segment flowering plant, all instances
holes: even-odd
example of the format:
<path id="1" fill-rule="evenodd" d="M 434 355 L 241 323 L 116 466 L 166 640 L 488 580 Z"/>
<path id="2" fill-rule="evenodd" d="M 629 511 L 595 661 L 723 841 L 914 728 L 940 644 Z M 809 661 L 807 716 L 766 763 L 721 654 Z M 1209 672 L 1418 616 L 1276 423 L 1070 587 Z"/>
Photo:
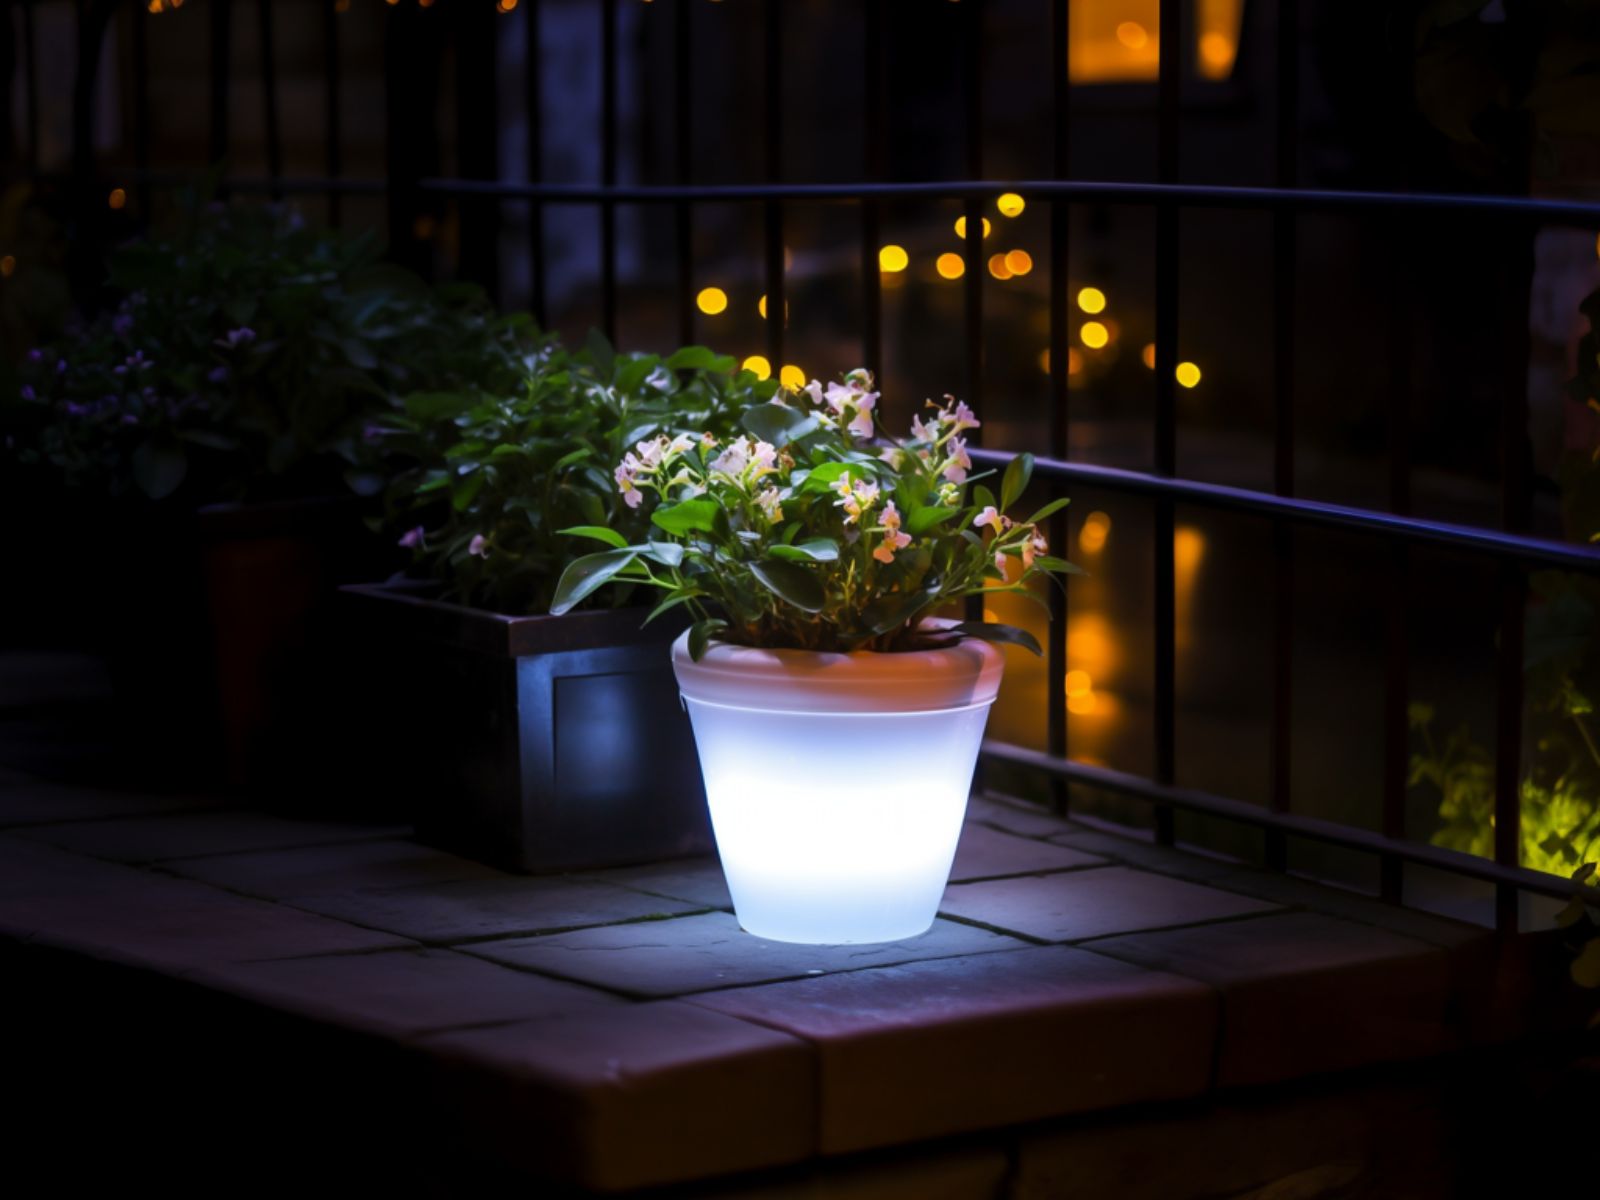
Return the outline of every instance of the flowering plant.
<path id="1" fill-rule="evenodd" d="M 480 379 L 508 361 L 518 370 L 527 320 L 498 316 L 478 289 L 456 285 L 434 289 L 409 272 L 379 261 L 374 237 L 308 229 L 293 211 L 279 206 L 227 206 L 190 199 L 175 228 L 121 246 L 110 259 L 111 309 L 73 325 L 62 338 L 24 354 L 14 393 L 0 396 L 7 448 L 21 466 L 47 469 L 68 485 L 158 500 L 177 495 L 196 503 L 325 494 L 350 486 L 369 495 L 383 484 L 363 467 L 368 418 L 391 409 L 412 389 L 451 387 L 464 378 Z"/>
<path id="2" fill-rule="evenodd" d="M 444 582 L 446 596 L 502 612 L 529 612 L 548 607 L 559 573 L 575 556 L 575 543 L 559 531 L 576 524 L 607 525 L 640 538 L 651 528 L 641 492 L 618 493 L 608 467 L 629 446 L 646 437 L 651 445 L 684 428 L 732 433 L 743 408 L 769 398 L 778 387 L 703 347 L 687 347 L 666 358 L 653 354 L 617 353 L 600 333 L 592 332 L 584 349 L 571 353 L 554 336 L 542 336 L 517 376 L 505 381 L 408 395 L 400 412 L 375 420 L 371 440 L 380 472 L 390 479 L 386 492 L 389 527 L 421 571 Z"/>
<path id="3" fill-rule="evenodd" d="M 1004 515 L 1028 486 L 1033 459 L 1021 454 L 1006 468 L 998 498 L 974 476 L 964 434 L 980 424 L 966 405 L 948 397 L 928 415 L 914 418 L 908 440 L 873 439 L 877 398 L 870 372 L 857 370 L 825 388 L 818 380 L 744 411 L 738 437 L 659 435 L 639 441 L 614 468 L 615 484 L 629 506 L 649 495 L 656 502 L 649 539 L 631 541 L 609 526 L 581 526 L 565 532 L 605 542 L 609 548 L 573 561 L 558 584 L 551 612 L 565 612 L 609 580 L 635 580 L 666 592 L 651 618 L 682 603 L 692 609 L 691 652 L 697 659 L 711 638 L 747 645 L 827 651 L 896 651 L 942 644 L 940 638 L 975 636 L 1040 648 L 1026 631 L 995 624 L 965 621 L 935 633 L 920 626 L 923 618 L 954 601 L 991 590 L 1034 596 L 1029 584 L 1035 576 L 1076 571 L 1072 564 L 1049 555 L 1039 524 L 1068 502 L 1056 499 L 1022 522 Z"/>

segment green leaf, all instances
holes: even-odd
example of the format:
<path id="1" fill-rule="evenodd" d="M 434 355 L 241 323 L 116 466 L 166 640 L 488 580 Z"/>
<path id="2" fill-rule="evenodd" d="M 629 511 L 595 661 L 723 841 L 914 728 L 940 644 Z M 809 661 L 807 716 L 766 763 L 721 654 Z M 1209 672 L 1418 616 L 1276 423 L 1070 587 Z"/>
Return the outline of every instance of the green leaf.
<path id="1" fill-rule="evenodd" d="M 741 425 L 751 435 L 776 447 L 781 447 L 797 440 L 819 427 L 817 419 L 797 409 L 773 403 L 767 403 L 752 406 L 743 412 L 740 419 Z"/>
<path id="2" fill-rule="evenodd" d="M 553 464 L 550 469 L 551 474 L 558 473 L 567 467 L 591 457 L 594 453 L 591 449 L 584 447 L 570 452 L 564 455 Z"/>
<path id="3" fill-rule="evenodd" d="M 704 498 L 696 498 L 656 508 L 651 515 L 651 522 L 669 533 L 681 536 L 694 532 L 710 532 L 714 530 L 716 517 L 721 509 L 715 500 Z"/>
<path id="4" fill-rule="evenodd" d="M 1019 499 L 1024 492 L 1031 478 L 1034 460 L 1031 454 L 1024 452 L 1013 458 L 1006 468 L 1002 481 L 1000 511 L 1005 512 Z"/>
<path id="5" fill-rule="evenodd" d="M 768 559 L 749 564 L 752 574 L 770 591 L 789 604 L 806 612 L 813 613 L 821 611 L 826 600 L 822 583 L 815 573 L 798 564 L 777 559 Z"/>
<path id="6" fill-rule="evenodd" d="M 1049 571 L 1070 574 L 1087 575 L 1086 571 L 1081 567 L 1067 560 L 1052 556 L 1045 555 L 1034 558 L 1034 565 Z"/>
<path id="7" fill-rule="evenodd" d="M 684 547 L 676 543 L 651 541 L 642 547 L 633 547 L 644 556 L 664 566 L 675 568 L 681 565 L 684 555 Z"/>
<path id="8" fill-rule="evenodd" d="M 717 633 L 727 628 L 727 623 L 719 619 L 711 618 L 697 622 L 691 626 L 689 633 L 688 648 L 693 661 L 698 662 L 703 656 L 712 637 Z"/>
<path id="9" fill-rule="evenodd" d="M 905 524 L 905 531 L 914 536 L 920 536 L 950 517 L 961 513 L 959 508 L 944 506 L 927 506 L 916 509 L 912 512 Z"/>
<path id="10" fill-rule="evenodd" d="M 998 623 L 965 621 L 948 628 L 945 632 L 966 637 L 972 637 L 991 642 L 1021 646 L 1037 656 L 1042 656 L 1042 648 L 1035 637 L 1026 630 Z"/>
<path id="11" fill-rule="evenodd" d="M 559 580 L 550 610 L 553 615 L 560 615 L 569 611 L 634 561 L 638 552 L 630 548 L 610 550 L 582 557 L 569 564 Z"/>
<path id="12" fill-rule="evenodd" d="M 578 525 L 557 530 L 557 534 L 592 538 L 618 549 L 628 548 L 628 543 L 621 535 L 604 526 Z"/>
<path id="13" fill-rule="evenodd" d="M 797 545 L 779 544 L 770 547 L 769 553 L 776 558 L 794 562 L 814 561 L 819 562 L 829 562 L 837 560 L 839 553 L 838 545 L 834 540 L 827 538 L 813 538 Z"/>
<path id="14" fill-rule="evenodd" d="M 173 493 L 182 483 L 187 471 L 187 457 L 181 445 L 172 440 L 151 438 L 132 451 L 131 463 L 135 481 L 142 492 L 152 500 L 160 500 Z"/>
<path id="15" fill-rule="evenodd" d="M 996 506 L 994 496 L 986 486 L 974 486 L 971 495 L 973 506 L 980 512 L 987 507 Z"/>
<path id="16" fill-rule="evenodd" d="M 457 512 L 465 511 L 474 501 L 486 482 L 487 472 L 479 470 L 465 476 L 458 487 L 452 491 L 452 507 Z"/>
<path id="17" fill-rule="evenodd" d="M 679 349 L 668 358 L 665 365 L 671 370 L 713 370 L 717 366 L 719 359 L 715 352 L 705 346 L 695 345 Z"/>
<path id="18" fill-rule="evenodd" d="M 801 491 L 807 493 L 820 493 L 833 490 L 838 481 L 848 473 L 857 478 L 865 478 L 867 473 L 854 464 L 829 460 L 810 470 L 801 486 Z"/>
<path id="19" fill-rule="evenodd" d="M 704 594 L 694 590 L 685 590 L 674 592 L 653 608 L 641 624 L 648 625 L 657 618 L 677 606 Z"/>
<path id="20" fill-rule="evenodd" d="M 1070 504 L 1070 498 L 1060 497 L 1046 504 L 1029 518 L 1027 524 L 1038 524 Z"/>
<path id="21" fill-rule="evenodd" d="M 616 353 L 611 343 L 600 330 L 591 327 L 588 333 L 585 345 L 597 373 L 602 380 L 609 382 L 613 378 Z"/>

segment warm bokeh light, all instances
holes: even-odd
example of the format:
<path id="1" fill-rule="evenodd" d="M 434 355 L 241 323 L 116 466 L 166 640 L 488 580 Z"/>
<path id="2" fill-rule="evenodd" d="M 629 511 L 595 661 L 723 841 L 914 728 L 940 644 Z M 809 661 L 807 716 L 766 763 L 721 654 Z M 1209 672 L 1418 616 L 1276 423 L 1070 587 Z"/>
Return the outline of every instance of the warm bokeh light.
<path id="1" fill-rule="evenodd" d="M 116 210 L 120 210 L 124 208 L 127 200 L 127 196 L 125 190 L 119 187 L 111 190 L 108 197 L 108 204 L 111 209 Z"/>
<path id="2" fill-rule="evenodd" d="M 341 14 L 349 11 L 351 0 L 335 0 L 334 8 L 336 13 Z"/>
<path id="3" fill-rule="evenodd" d="M 1150 342 L 1145 345 L 1141 352 L 1141 360 L 1146 367 L 1152 370 L 1155 368 L 1156 356 L 1156 348 L 1154 343 Z"/>
<path id="4" fill-rule="evenodd" d="M 880 270 L 889 273 L 897 273 L 905 270 L 909 264 L 909 257 L 905 249 L 898 245 L 890 244 L 881 248 L 879 252 L 879 260 Z"/>
<path id="5" fill-rule="evenodd" d="M 1013 218 L 1021 214 L 1025 208 L 1025 200 L 1021 195 L 1007 192 L 999 196 L 996 202 L 996 207 L 1000 214 L 1009 218 Z"/>
<path id="6" fill-rule="evenodd" d="M 1067 353 L 1067 372 L 1069 376 L 1077 375 L 1082 370 L 1083 360 L 1081 351 L 1074 347 L 1069 347 Z"/>
<path id="7" fill-rule="evenodd" d="M 1196 574 L 1206 552 L 1206 538 L 1202 531 L 1192 526 L 1180 525 L 1174 530 L 1173 545 L 1176 590 L 1181 593 L 1189 591 L 1193 585 Z"/>
<path id="8" fill-rule="evenodd" d="M 1105 326 L 1108 342 L 1112 342 L 1116 341 L 1120 333 L 1120 325 L 1116 320 L 1109 318 L 1103 318 L 1101 322 Z"/>
<path id="9" fill-rule="evenodd" d="M 1093 714 L 1097 708 L 1097 699 L 1093 691 L 1067 695 L 1067 707 L 1070 714 L 1082 716 Z"/>
<path id="10" fill-rule="evenodd" d="M 1226 79 L 1231 72 L 1236 53 L 1236 47 L 1232 40 L 1224 34 L 1216 32 L 1209 32 L 1202 35 L 1199 42 L 1199 60 L 1202 76 L 1213 79 Z"/>
<path id="11" fill-rule="evenodd" d="M 1116 37 L 1121 44 L 1131 50 L 1139 50 L 1144 48 L 1150 40 L 1149 35 L 1144 26 L 1135 21 L 1123 21 L 1116 27 Z"/>
<path id="12" fill-rule="evenodd" d="M 147 11 L 154 16 L 163 13 L 166 9 L 164 0 L 148 0 L 147 7 Z"/>
<path id="13" fill-rule="evenodd" d="M 1094 676 L 1104 679 L 1111 674 L 1115 664 L 1115 644 L 1111 636 L 1110 628 L 1104 617 L 1097 613 L 1087 612 L 1069 618 L 1068 655 L 1074 666 L 1087 670 Z"/>
<path id="14" fill-rule="evenodd" d="M 1080 290 L 1077 297 L 1077 302 L 1081 310 L 1090 314 L 1098 314 L 1106 308 L 1106 298 L 1102 290 L 1092 287 L 1085 287 Z"/>
<path id="15" fill-rule="evenodd" d="M 760 355 L 753 355 L 746 358 L 741 365 L 743 369 L 751 372 L 756 375 L 759 380 L 767 380 L 771 374 L 771 366 L 769 360 Z"/>
<path id="16" fill-rule="evenodd" d="M 1033 259 L 1025 250 L 1015 249 L 1005 253 L 1005 264 L 1013 276 L 1023 276 L 1029 273 L 1033 267 Z"/>
<path id="17" fill-rule="evenodd" d="M 783 386 L 792 390 L 798 390 L 804 387 L 807 380 L 804 372 L 797 365 L 789 364 L 782 367 L 780 374 L 780 382 Z"/>
<path id="18" fill-rule="evenodd" d="M 508 13 L 514 10 L 517 6 L 519 0 L 497 0 L 497 11 L 501 13 Z"/>
<path id="19" fill-rule="evenodd" d="M 722 289 L 715 287 L 706 287 L 697 294 L 696 303 L 700 311 L 708 315 L 716 315 L 725 311 L 728 306 L 728 297 Z"/>
<path id="20" fill-rule="evenodd" d="M 963 216 L 956 219 L 954 228 L 958 237 L 965 239 L 966 235 L 966 220 Z M 982 232 L 984 239 L 991 235 L 992 226 L 988 218 L 982 218 Z"/>
<path id="21" fill-rule="evenodd" d="M 1095 320 L 1084 324 L 1080 331 L 1080 337 L 1084 345 L 1092 349 L 1101 349 L 1109 342 L 1109 334 L 1105 325 Z"/>
<path id="22" fill-rule="evenodd" d="M 1103 548 L 1108 537 L 1111 526 L 1111 521 L 1108 515 L 1101 511 L 1094 511 L 1086 517 L 1079 535 L 1079 545 L 1084 552 L 1092 554 L 1097 553 Z"/>
<path id="23" fill-rule="evenodd" d="M 988 264 L 989 271 L 994 278 L 1003 281 L 1012 278 L 1012 272 L 1009 267 L 1006 253 L 997 253 L 989 257 Z"/>
<path id="24" fill-rule="evenodd" d="M 14 274 L 16 267 L 16 260 L 14 256 L 10 255 L 6 255 L 0 258 L 0 277 L 8 278 Z"/>
<path id="25" fill-rule="evenodd" d="M 960 278 L 965 273 L 965 264 L 962 256 L 948 252 L 940 255 L 936 262 L 936 269 L 943 278 L 952 280 Z"/>
<path id="26" fill-rule="evenodd" d="M 767 315 L 767 298 L 764 293 L 758 298 L 757 308 L 758 314 L 762 319 L 766 319 Z M 785 305 L 785 322 L 787 325 L 787 321 L 790 311 L 790 307 L 786 298 Z"/>
<path id="27" fill-rule="evenodd" d="M 419 7 L 425 9 L 433 7 L 435 0 L 417 0 Z"/>
<path id="28" fill-rule="evenodd" d="M 1086 670 L 1076 669 L 1067 672 L 1064 681 L 1066 695 L 1070 697 L 1089 694 L 1092 690 L 1092 678 Z"/>
<path id="29" fill-rule="evenodd" d="M 1202 375 L 1197 365 L 1192 362 L 1180 362 L 1176 368 L 1175 375 L 1178 383 L 1185 388 L 1194 388 L 1201 381 Z"/>

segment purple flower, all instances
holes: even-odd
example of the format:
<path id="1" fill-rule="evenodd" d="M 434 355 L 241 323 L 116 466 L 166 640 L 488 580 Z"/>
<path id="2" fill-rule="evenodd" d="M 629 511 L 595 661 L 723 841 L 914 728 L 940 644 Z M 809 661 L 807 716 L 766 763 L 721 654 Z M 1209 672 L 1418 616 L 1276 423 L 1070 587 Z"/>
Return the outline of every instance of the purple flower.
<path id="1" fill-rule="evenodd" d="M 486 539 L 481 534 L 474 536 L 469 544 L 468 551 L 470 555 L 486 558 L 488 552 Z"/>
<path id="2" fill-rule="evenodd" d="M 25 401 L 31 402 L 37 399 L 36 394 L 32 386 L 28 385 L 23 385 L 20 392 L 21 398 Z"/>
<path id="3" fill-rule="evenodd" d="M 63 359 L 59 359 L 56 365 L 56 372 L 59 374 L 65 374 L 67 370 L 67 362 Z"/>
<path id="4" fill-rule="evenodd" d="M 134 323 L 132 316 L 124 313 L 117 316 L 113 319 L 112 326 L 113 333 L 120 338 L 126 338 L 132 331 Z"/>
<path id="5" fill-rule="evenodd" d="M 90 410 L 88 406 L 72 401 L 68 401 L 65 405 L 65 410 L 69 416 L 77 417 L 87 415 Z"/>
<path id="6" fill-rule="evenodd" d="M 226 382 L 229 376 L 229 372 L 227 366 L 217 366 L 207 373 L 207 377 L 208 381 L 214 384 L 221 384 Z"/>
<path id="7" fill-rule="evenodd" d="M 31 348 L 27 354 L 27 359 L 30 364 L 37 364 L 43 361 L 43 353 L 41 349 L 37 348 Z"/>
<path id="8" fill-rule="evenodd" d="M 128 367 L 124 364 L 119 364 L 113 368 L 114 374 L 121 375 L 126 374 Z"/>
<path id="9" fill-rule="evenodd" d="M 125 363 L 129 367 L 137 369 L 143 369 L 154 365 L 151 361 L 146 359 L 142 350 L 136 350 L 133 354 L 125 359 Z"/>
<path id="10" fill-rule="evenodd" d="M 130 426 L 137 424 L 138 419 L 133 413 L 123 413 L 120 419 L 121 424 Z"/>
<path id="11" fill-rule="evenodd" d="M 423 546 L 425 531 L 420 525 L 409 530 L 400 537 L 398 543 L 402 548 L 413 549 Z"/>
<path id="12" fill-rule="evenodd" d="M 217 340 L 216 344 L 226 349 L 234 349 L 243 345 L 248 345 L 256 340 L 257 334 L 248 327 L 241 327 L 229 331 L 224 338 Z"/>

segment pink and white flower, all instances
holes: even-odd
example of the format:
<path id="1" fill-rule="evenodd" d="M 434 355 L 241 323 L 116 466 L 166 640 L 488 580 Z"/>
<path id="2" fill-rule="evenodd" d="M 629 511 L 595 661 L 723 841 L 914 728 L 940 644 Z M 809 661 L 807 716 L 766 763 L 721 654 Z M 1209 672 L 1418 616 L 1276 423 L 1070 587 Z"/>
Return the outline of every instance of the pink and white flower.
<path id="1" fill-rule="evenodd" d="M 948 457 L 941 474 L 950 482 L 961 483 L 965 481 L 972 466 L 965 440 L 959 437 L 952 437 L 948 445 Z"/>
<path id="2" fill-rule="evenodd" d="M 997 533 L 1003 532 L 1008 520 L 1000 513 L 994 505 L 987 505 L 973 521 L 974 528 L 991 527 Z"/>
<path id="3" fill-rule="evenodd" d="M 409 549 L 416 549 L 424 546 L 425 532 L 424 527 L 419 525 L 405 532 L 398 540 L 398 546 Z"/>
<path id="4" fill-rule="evenodd" d="M 782 494 L 776 486 L 769 486 L 755 496 L 756 502 L 769 522 L 775 523 L 782 519 L 783 514 L 781 504 Z"/>
<path id="5" fill-rule="evenodd" d="M 482 534 L 474 535 L 469 544 L 468 551 L 469 555 L 486 558 L 488 553 L 488 544 L 486 539 Z"/>
<path id="6" fill-rule="evenodd" d="M 886 504 L 880 518 L 881 524 L 877 530 L 883 535 L 880 544 L 874 548 L 872 556 L 875 560 L 887 564 L 892 562 L 896 552 L 910 544 L 912 538 L 901 531 L 901 518 L 894 501 L 890 500 Z"/>

